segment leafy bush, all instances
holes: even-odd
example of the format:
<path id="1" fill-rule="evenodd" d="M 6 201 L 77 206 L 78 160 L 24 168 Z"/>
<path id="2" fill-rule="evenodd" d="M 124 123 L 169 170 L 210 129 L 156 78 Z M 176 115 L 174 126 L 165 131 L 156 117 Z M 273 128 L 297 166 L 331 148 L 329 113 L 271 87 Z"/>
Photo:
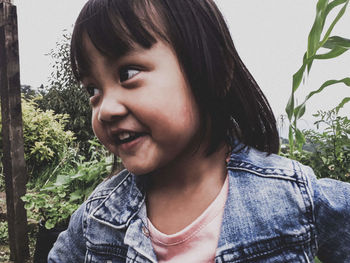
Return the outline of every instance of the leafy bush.
<path id="1" fill-rule="evenodd" d="M 350 121 L 347 117 L 337 116 L 337 109 L 332 110 L 327 112 L 321 111 L 314 115 L 318 119 L 315 123 L 317 130 L 303 130 L 303 136 L 305 136 L 306 142 L 302 150 L 296 149 L 291 153 L 290 150 L 289 145 L 282 145 L 280 155 L 291 158 L 291 156 L 302 163 L 312 167 L 315 173 L 318 178 L 325 178 L 327 177 L 348 182 L 350 182 Z M 304 150 L 307 146 L 308 150 Z"/>
<path id="2" fill-rule="evenodd" d="M 313 146 L 314 151 L 310 156 L 310 164 L 313 168 L 317 176 L 320 178 L 328 177 L 344 181 L 350 182 L 350 120 L 346 117 L 337 116 L 335 109 L 327 112 L 319 111 L 314 116 L 320 118 L 315 123 L 318 129 L 317 131 L 311 130 L 304 131 L 306 140 L 308 142 Z"/>
<path id="3" fill-rule="evenodd" d="M 59 156 L 74 140 L 74 136 L 72 132 L 65 130 L 65 126 L 68 122 L 68 115 L 60 114 L 56 114 L 52 111 L 43 111 L 37 107 L 37 105 L 34 100 L 35 99 L 29 100 L 22 99 L 23 137 L 24 135 L 24 150 L 27 167 L 30 176 L 38 177 L 41 171 L 47 166 L 55 162 Z M 0 136 L 0 155 L 2 155 L 2 139 Z M 0 120 L 0 129 L 1 127 L 1 118 Z"/>
<path id="4" fill-rule="evenodd" d="M 70 117 L 70 122 L 65 125 L 69 130 L 73 131 L 78 141 L 80 142 L 79 147 L 81 153 L 88 157 L 88 153 L 89 145 L 88 140 L 95 138 L 91 126 L 91 109 L 89 103 L 89 97 L 86 91 L 82 88 L 76 80 L 71 69 L 70 60 L 70 44 L 71 34 L 64 32 L 62 40 L 56 43 L 55 49 L 51 50 L 50 55 L 54 62 L 52 66 L 53 69 L 50 76 L 50 86 L 45 88 L 42 86 L 39 90 L 42 95 L 42 99 L 38 101 L 39 107 L 44 110 L 52 110 L 57 114 L 68 114 Z"/>
<path id="5" fill-rule="evenodd" d="M 6 221 L 0 221 L 0 244 L 7 244 L 8 242 L 8 225 Z"/>
<path id="6" fill-rule="evenodd" d="M 26 194 L 22 199 L 25 203 L 25 207 L 28 213 L 28 217 L 37 221 L 44 220 L 46 229 L 52 228 L 58 224 L 66 222 L 70 216 L 86 198 L 100 182 L 110 174 L 113 163 L 113 158 L 97 141 L 90 141 L 90 148 L 91 158 L 86 161 L 84 156 L 77 155 L 76 160 L 73 160 L 74 165 L 67 170 L 64 164 L 60 164 L 53 172 L 54 178 L 49 178 L 45 186 L 40 189 L 34 189 Z"/>
<path id="7" fill-rule="evenodd" d="M 279 155 L 280 153 L 280 155 L 285 157 L 290 158 L 293 156 L 293 160 L 294 159 L 300 162 L 305 165 L 312 166 L 310 159 L 312 154 L 312 152 L 305 150 L 294 149 L 292 154 L 290 151 L 290 149 L 289 144 L 282 144 L 281 147 Z"/>

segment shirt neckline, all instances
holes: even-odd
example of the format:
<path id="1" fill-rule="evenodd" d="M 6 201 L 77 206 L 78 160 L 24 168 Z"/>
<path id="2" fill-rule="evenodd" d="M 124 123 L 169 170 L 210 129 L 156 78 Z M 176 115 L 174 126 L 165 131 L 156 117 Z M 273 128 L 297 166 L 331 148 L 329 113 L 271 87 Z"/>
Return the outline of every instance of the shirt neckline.
<path id="1" fill-rule="evenodd" d="M 168 235 L 158 230 L 152 223 L 147 217 L 147 219 L 150 236 L 153 242 L 167 246 L 172 246 L 180 244 L 189 240 L 202 230 L 202 229 L 217 217 L 224 208 L 227 197 L 228 191 L 228 176 L 226 176 L 223 186 L 219 193 L 213 202 L 207 207 L 203 213 L 199 216 L 191 223 L 183 229 L 176 233 Z"/>

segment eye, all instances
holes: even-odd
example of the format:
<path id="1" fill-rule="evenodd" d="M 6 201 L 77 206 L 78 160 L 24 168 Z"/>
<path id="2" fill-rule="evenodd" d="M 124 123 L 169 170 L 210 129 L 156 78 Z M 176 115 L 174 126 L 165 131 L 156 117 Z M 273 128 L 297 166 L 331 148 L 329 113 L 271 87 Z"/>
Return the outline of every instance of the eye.
<path id="1" fill-rule="evenodd" d="M 139 73 L 140 71 L 139 69 L 128 67 L 124 67 L 126 68 L 121 68 L 119 72 L 119 76 L 120 82 L 122 82 L 126 81 L 130 79 Z"/>
<path id="2" fill-rule="evenodd" d="M 92 85 L 89 85 L 85 87 L 85 88 L 91 98 L 92 97 L 97 95 L 101 92 L 100 91 L 96 86 Z"/>

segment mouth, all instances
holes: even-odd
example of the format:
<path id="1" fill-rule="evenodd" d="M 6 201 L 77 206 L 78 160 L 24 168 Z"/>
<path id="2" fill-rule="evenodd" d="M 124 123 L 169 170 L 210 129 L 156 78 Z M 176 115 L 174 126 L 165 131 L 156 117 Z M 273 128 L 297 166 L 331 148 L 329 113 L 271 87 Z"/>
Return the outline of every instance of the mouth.
<path id="1" fill-rule="evenodd" d="M 124 131 L 115 135 L 114 137 L 117 144 L 118 145 L 120 145 L 128 143 L 133 141 L 142 136 L 146 135 L 146 133 L 136 132 L 130 132 Z"/>

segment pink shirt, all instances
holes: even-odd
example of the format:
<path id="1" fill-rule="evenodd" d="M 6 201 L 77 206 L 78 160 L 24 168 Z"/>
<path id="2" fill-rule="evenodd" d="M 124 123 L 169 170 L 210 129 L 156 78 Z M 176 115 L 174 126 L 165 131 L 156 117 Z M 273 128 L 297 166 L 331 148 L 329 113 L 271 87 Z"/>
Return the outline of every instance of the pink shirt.
<path id="1" fill-rule="evenodd" d="M 158 262 L 184 263 L 197 262 L 214 262 L 214 259 L 220 233 L 220 229 L 221 225 L 224 208 L 228 192 L 228 177 L 227 177 L 222 189 L 216 198 L 202 214 L 193 222 L 185 228 L 177 233 L 169 235 L 164 234 L 155 228 L 148 219 L 150 236 L 152 240 L 153 247 L 157 256 Z"/>

